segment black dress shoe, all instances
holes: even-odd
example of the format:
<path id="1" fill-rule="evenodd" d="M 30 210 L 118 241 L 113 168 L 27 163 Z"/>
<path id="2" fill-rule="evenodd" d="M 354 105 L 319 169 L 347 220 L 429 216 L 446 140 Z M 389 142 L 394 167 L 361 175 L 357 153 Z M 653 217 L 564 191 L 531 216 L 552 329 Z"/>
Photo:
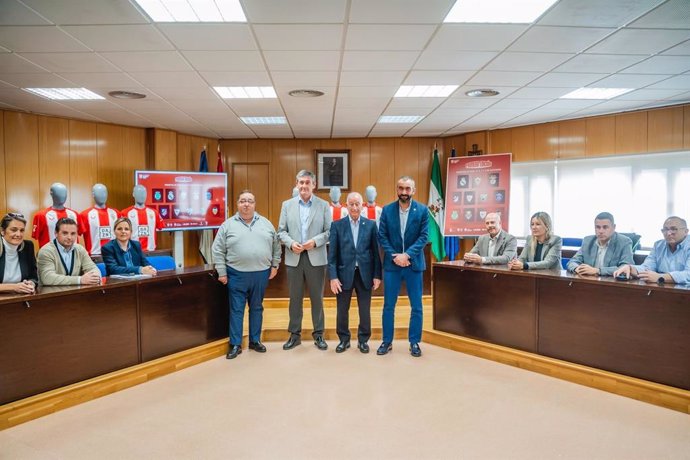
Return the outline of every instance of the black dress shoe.
<path id="1" fill-rule="evenodd" d="M 291 335 L 289 339 L 287 341 L 283 346 L 284 351 L 285 350 L 289 350 L 301 344 L 301 337 L 296 335 Z"/>
<path id="2" fill-rule="evenodd" d="M 413 357 L 420 357 L 422 354 L 422 352 L 420 348 L 418 343 L 411 343 L 410 346 L 410 352 Z"/>
<path id="3" fill-rule="evenodd" d="M 260 353 L 264 353 L 266 352 L 266 348 L 262 343 L 257 341 L 258 342 L 249 342 L 248 347 L 248 348 Z"/>
<path id="4" fill-rule="evenodd" d="M 230 345 L 229 350 L 226 356 L 226 359 L 233 359 L 237 357 L 238 355 L 242 353 L 242 349 L 240 345 Z"/>
<path id="5" fill-rule="evenodd" d="M 365 342 L 358 342 L 358 349 L 359 349 L 361 353 L 369 353 L 370 349 L 368 344 Z"/>
<path id="6" fill-rule="evenodd" d="M 314 339 L 314 343 L 316 347 L 320 350 L 325 350 L 329 347 L 325 341 L 322 336 L 316 336 Z"/>
<path id="7" fill-rule="evenodd" d="M 341 353 L 350 348 L 350 341 L 340 341 L 340 342 L 336 348 L 336 353 Z"/>
<path id="8" fill-rule="evenodd" d="M 377 351 L 377 355 L 384 355 L 388 353 L 388 352 L 392 350 L 392 343 L 388 342 L 383 342 L 380 346 Z"/>

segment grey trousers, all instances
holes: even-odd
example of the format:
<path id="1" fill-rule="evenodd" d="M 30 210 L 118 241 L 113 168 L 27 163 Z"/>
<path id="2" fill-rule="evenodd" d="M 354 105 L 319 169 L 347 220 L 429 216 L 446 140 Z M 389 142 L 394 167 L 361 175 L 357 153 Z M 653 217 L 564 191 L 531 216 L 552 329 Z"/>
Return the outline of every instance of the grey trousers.
<path id="1" fill-rule="evenodd" d="M 323 290 L 324 292 L 325 272 L 326 266 L 313 266 L 310 261 L 306 251 L 301 253 L 298 265 L 295 267 L 287 266 L 287 277 L 290 296 L 289 303 L 289 320 L 288 331 L 293 335 L 301 335 L 303 314 L 303 307 L 304 285 L 306 281 L 311 303 L 311 309 L 313 328 L 312 337 L 323 336 L 324 327 Z"/>

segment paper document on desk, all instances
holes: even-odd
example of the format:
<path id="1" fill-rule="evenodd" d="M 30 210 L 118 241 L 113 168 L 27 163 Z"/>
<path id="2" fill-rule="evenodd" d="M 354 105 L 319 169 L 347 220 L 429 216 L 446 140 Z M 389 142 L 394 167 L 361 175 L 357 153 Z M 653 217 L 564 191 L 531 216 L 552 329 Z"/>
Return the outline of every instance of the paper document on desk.
<path id="1" fill-rule="evenodd" d="M 153 275 L 145 274 L 113 274 L 115 275 L 110 275 L 110 278 L 115 279 L 138 279 L 151 278 L 152 276 Z"/>

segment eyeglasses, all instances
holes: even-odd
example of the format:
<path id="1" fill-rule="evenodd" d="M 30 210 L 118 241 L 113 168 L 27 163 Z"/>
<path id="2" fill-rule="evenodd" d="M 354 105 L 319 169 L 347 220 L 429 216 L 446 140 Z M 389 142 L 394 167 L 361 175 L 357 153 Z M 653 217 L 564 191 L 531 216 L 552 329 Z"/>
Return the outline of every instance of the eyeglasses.
<path id="1" fill-rule="evenodd" d="M 237 201 L 239 202 L 237 203 L 242 204 L 254 204 L 255 202 L 255 200 L 247 199 L 241 199 Z"/>
<path id="2" fill-rule="evenodd" d="M 23 214 L 19 213 L 9 213 L 6 215 L 12 218 L 18 218 L 23 219 L 25 218 Z"/>
<path id="3" fill-rule="evenodd" d="M 660 230 L 663 234 L 670 233 L 675 233 L 679 231 L 679 230 L 683 230 L 686 228 L 684 227 L 665 227 Z"/>

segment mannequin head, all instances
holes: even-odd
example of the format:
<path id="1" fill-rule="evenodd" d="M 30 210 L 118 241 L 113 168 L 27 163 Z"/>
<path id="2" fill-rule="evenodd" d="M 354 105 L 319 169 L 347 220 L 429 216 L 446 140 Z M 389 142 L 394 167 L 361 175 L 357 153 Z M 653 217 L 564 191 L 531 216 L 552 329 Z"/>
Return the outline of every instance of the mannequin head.
<path id="1" fill-rule="evenodd" d="M 135 206 L 140 207 L 144 207 L 146 201 L 147 195 L 147 191 L 145 187 L 141 185 L 137 185 L 133 188 L 133 192 L 132 196 L 134 196 Z"/>
<path id="2" fill-rule="evenodd" d="M 376 199 L 377 195 L 377 191 L 375 187 L 376 186 L 370 185 L 366 187 L 365 191 L 366 199 L 368 203 L 374 203 Z"/>
<path id="3" fill-rule="evenodd" d="M 53 204 L 53 208 L 60 209 L 64 208 L 64 205 L 67 199 L 67 188 L 63 183 L 56 182 L 51 185 L 50 190 L 50 195 L 52 199 Z"/>
<path id="4" fill-rule="evenodd" d="M 294 187 L 292 191 L 292 198 L 297 197 L 299 194 L 299 189 L 298 187 Z"/>
<path id="5" fill-rule="evenodd" d="M 340 188 L 336 186 L 331 186 L 333 187 L 330 187 L 329 197 L 330 197 L 332 203 L 339 203 L 339 201 L 341 197 L 341 192 Z"/>
<path id="6" fill-rule="evenodd" d="M 92 193 L 94 201 L 97 207 L 105 207 L 108 195 L 107 189 L 105 185 L 98 183 L 92 187 Z"/>

